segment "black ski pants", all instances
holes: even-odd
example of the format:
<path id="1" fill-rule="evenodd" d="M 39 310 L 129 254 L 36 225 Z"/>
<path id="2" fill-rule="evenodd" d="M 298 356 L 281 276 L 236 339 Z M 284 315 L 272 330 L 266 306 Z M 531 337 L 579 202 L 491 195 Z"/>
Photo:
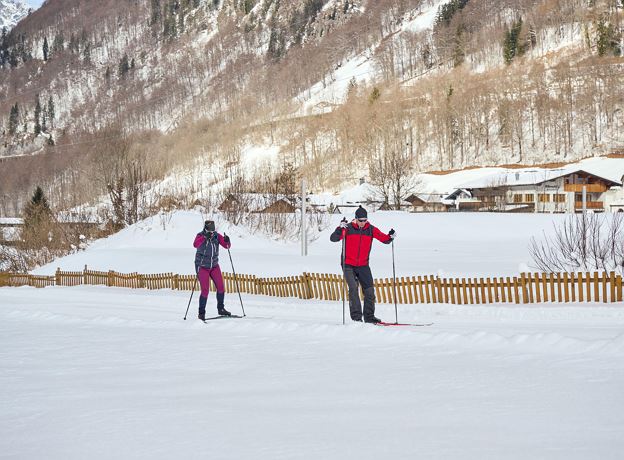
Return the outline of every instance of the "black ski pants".
<path id="1" fill-rule="evenodd" d="M 375 294 L 372 274 L 369 266 L 357 266 L 345 265 L 344 275 L 348 286 L 349 294 L 349 306 L 351 319 L 357 321 L 361 320 L 363 315 L 365 320 L 373 318 L 375 310 Z M 364 307 L 363 312 L 359 290 L 360 285 L 364 293 Z"/>

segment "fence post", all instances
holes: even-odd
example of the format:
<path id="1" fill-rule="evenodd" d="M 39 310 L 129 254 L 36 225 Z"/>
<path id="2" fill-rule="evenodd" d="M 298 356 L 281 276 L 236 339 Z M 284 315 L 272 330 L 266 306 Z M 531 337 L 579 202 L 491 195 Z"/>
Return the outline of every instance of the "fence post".
<path id="1" fill-rule="evenodd" d="M 107 286 L 112 287 L 114 286 L 114 271 L 110 270 L 109 271 L 108 273 Z"/>
<path id="2" fill-rule="evenodd" d="M 310 275 L 306 272 L 304 272 L 302 276 L 303 277 L 304 285 L 306 292 L 306 299 L 312 299 L 313 297 L 313 293 L 311 283 L 311 279 Z"/>
<path id="3" fill-rule="evenodd" d="M 528 294 L 526 278 L 526 274 L 521 272 L 520 283 L 522 294 L 522 303 L 526 304 L 529 303 L 529 298 Z M 516 302 L 519 303 L 521 302 Z"/>
<path id="4" fill-rule="evenodd" d="M 57 269 L 55 275 L 55 285 L 60 286 L 61 284 L 61 280 L 60 267 L 57 267 Z"/>

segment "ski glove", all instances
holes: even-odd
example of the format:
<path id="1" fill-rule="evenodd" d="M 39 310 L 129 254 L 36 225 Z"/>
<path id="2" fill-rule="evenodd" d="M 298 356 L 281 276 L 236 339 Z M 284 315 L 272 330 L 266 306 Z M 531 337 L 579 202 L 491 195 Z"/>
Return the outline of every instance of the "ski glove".
<path id="1" fill-rule="evenodd" d="M 338 227 L 342 229 L 347 228 L 348 224 L 347 220 L 343 218 L 340 223 Z"/>
<path id="2" fill-rule="evenodd" d="M 224 237 L 223 238 L 225 243 L 228 244 L 230 243 L 230 237 L 228 235 L 224 235 Z"/>
<path id="3" fill-rule="evenodd" d="M 394 229 L 391 229 L 388 234 L 392 240 L 393 239 L 396 237 L 396 233 Z"/>

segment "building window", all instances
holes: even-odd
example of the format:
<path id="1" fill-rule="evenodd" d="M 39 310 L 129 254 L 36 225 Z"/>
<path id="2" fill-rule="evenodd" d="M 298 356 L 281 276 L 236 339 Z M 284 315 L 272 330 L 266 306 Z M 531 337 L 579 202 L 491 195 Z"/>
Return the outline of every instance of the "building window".
<path id="1" fill-rule="evenodd" d="M 525 202 L 529 203 L 533 203 L 534 201 L 534 194 L 525 194 Z"/>
<path id="2" fill-rule="evenodd" d="M 550 202 L 550 195 L 548 194 L 539 194 L 538 196 L 539 202 L 544 203 Z"/>
<path id="3" fill-rule="evenodd" d="M 516 203 L 522 203 L 523 201 L 522 202 L 523 195 L 521 194 L 514 194 L 513 197 L 513 202 Z"/>
<path id="4" fill-rule="evenodd" d="M 554 202 L 559 203 L 564 203 L 565 201 L 565 194 L 553 194 Z"/>

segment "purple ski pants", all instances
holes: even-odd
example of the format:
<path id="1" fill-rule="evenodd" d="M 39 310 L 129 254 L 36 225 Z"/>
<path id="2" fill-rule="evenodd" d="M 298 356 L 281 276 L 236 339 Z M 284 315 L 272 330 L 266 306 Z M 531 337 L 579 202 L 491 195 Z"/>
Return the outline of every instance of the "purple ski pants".
<path id="1" fill-rule="evenodd" d="M 198 276 L 201 288 L 201 297 L 207 297 L 209 293 L 210 287 L 210 279 L 212 279 L 215 284 L 217 293 L 224 293 L 224 286 L 222 274 L 219 265 L 217 265 L 210 269 L 202 267 L 199 269 Z"/>

